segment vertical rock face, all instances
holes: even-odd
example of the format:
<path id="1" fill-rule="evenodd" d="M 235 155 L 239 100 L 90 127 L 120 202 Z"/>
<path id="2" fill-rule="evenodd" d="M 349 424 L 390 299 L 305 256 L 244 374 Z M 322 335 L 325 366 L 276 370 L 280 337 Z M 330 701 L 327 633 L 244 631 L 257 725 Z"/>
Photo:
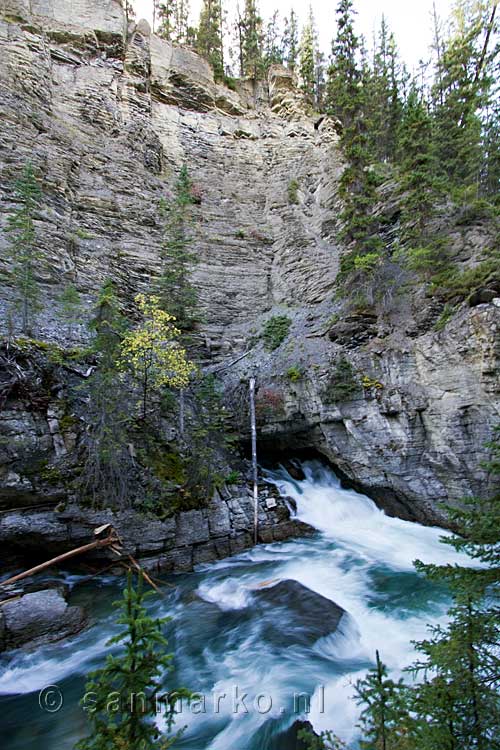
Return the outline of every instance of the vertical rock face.
<path id="1" fill-rule="evenodd" d="M 191 50 L 175 47 L 151 34 L 147 22 L 139 22 L 125 39 L 123 10 L 116 0 L 101 3 L 83 0 L 73 3 L 70 18 L 62 0 L 34 0 L 30 8 L 12 0 L 1 24 L 1 105 L 7 120 L 0 140 L 4 217 L 11 207 L 9 187 L 24 160 L 31 158 L 44 183 L 44 207 L 37 221 L 38 236 L 49 263 L 39 271 L 50 300 L 63 282 L 72 281 L 89 297 L 107 275 L 118 278 L 126 295 L 146 286 L 158 268 L 162 231 L 157 202 L 166 196 L 182 164 L 187 163 L 200 198 L 193 229 L 194 249 L 200 259 L 195 271 L 208 337 L 219 347 L 224 327 L 224 346 L 233 347 L 241 329 L 276 302 L 315 302 L 322 298 L 335 279 L 338 250 L 326 222 L 334 204 L 340 161 L 335 135 L 324 128 L 315 129 L 291 84 L 286 70 L 275 65 L 268 85 L 242 84 L 236 92 L 215 83 L 209 65 Z M 46 331 L 58 336 L 52 308 L 43 321 Z M 293 179 L 299 184 L 297 203 L 289 202 L 288 186 Z"/>
<path id="2" fill-rule="evenodd" d="M 239 82 L 234 91 L 215 83 L 209 64 L 189 49 L 175 47 L 153 35 L 144 20 L 126 30 L 123 9 L 118 0 L 73 0 L 70 15 L 65 0 L 3 0 L 0 19 L 0 191 L 0 229 L 13 209 L 12 185 L 22 165 L 31 159 L 43 184 L 44 203 L 36 219 L 37 240 L 46 260 L 38 269 L 45 301 L 37 336 L 65 340 L 56 302 L 64 284 L 75 283 L 89 306 L 105 277 L 115 278 L 125 301 L 148 287 L 159 269 L 163 230 L 157 204 L 169 195 L 181 165 L 188 165 L 198 198 L 193 229 L 193 249 L 198 258 L 193 277 L 199 293 L 207 358 L 219 364 L 242 353 L 271 313 L 288 314 L 292 322 L 289 339 L 271 356 L 258 343 L 244 360 L 224 376 L 228 390 L 235 390 L 240 379 L 257 372 L 261 391 L 275 393 L 273 414 L 265 413 L 260 435 L 271 447 L 280 442 L 288 450 L 315 445 L 348 476 L 400 514 L 426 519 L 434 517 L 436 502 L 484 491 L 486 475 L 477 468 L 486 455 L 483 445 L 499 415 L 498 299 L 488 294 L 486 303 L 464 309 L 439 332 L 423 319 L 426 306 L 418 296 L 399 309 L 390 326 L 365 316 L 345 316 L 333 300 L 340 255 L 338 181 L 343 168 L 335 120 L 309 117 L 286 68 L 272 66 L 267 83 Z M 351 401 L 332 405 L 324 393 L 335 359 L 348 355 L 360 384 L 364 375 L 383 386 L 361 386 Z M 13 413 L 2 418 L 7 435 L 41 435 L 45 444 L 58 433 L 31 416 Z M 29 498 L 34 489 L 7 466 L 2 477 Z M 0 297 L 0 325 L 5 330 L 12 289 L 3 285 Z M 7 270 L 7 236 L 0 231 L 0 271 Z M 490 241 L 478 226 L 471 245 Z M 297 366 L 303 374 L 296 383 L 286 373 Z M 332 322 L 332 312 L 340 311 L 340 320 Z"/>

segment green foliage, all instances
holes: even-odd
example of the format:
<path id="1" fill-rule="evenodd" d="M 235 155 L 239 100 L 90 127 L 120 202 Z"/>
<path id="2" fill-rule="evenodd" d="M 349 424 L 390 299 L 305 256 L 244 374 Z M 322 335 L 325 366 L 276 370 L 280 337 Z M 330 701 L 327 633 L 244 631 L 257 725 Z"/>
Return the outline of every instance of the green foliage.
<path id="1" fill-rule="evenodd" d="M 298 194 L 299 186 L 298 180 L 294 178 L 289 181 L 287 189 L 288 201 L 291 204 L 298 204 L 299 202 Z"/>
<path id="2" fill-rule="evenodd" d="M 292 365 L 287 371 L 287 378 L 292 382 L 297 382 L 303 378 L 303 372 L 301 368 L 297 365 Z"/>
<path id="3" fill-rule="evenodd" d="M 435 294 L 446 300 L 460 301 L 466 299 L 475 291 L 484 286 L 492 285 L 495 287 L 500 281 L 500 272 L 498 262 L 493 258 L 479 262 L 476 266 L 460 271 L 455 268 L 449 266 L 434 274 L 431 279 L 432 281 L 431 290 Z"/>
<path id="4" fill-rule="evenodd" d="M 241 76 L 245 76 L 255 79 L 261 77 L 265 69 L 265 65 L 263 55 L 263 37 L 262 22 L 256 0 L 245 0 L 243 16 L 239 16 L 238 22 L 238 26 Z"/>
<path id="5" fill-rule="evenodd" d="M 83 228 L 79 227 L 75 229 L 75 234 L 79 239 L 84 240 L 89 240 L 93 238 L 93 235 L 89 232 Z"/>
<path id="6" fill-rule="evenodd" d="M 224 483 L 227 485 L 233 485 L 238 483 L 241 479 L 241 474 L 239 471 L 235 470 L 231 470 L 224 478 Z"/>
<path id="7" fill-rule="evenodd" d="M 60 314 L 67 327 L 67 337 L 70 342 L 73 340 L 74 326 L 80 323 L 82 312 L 82 307 L 81 298 L 76 286 L 72 284 L 68 284 L 64 288 L 60 296 L 59 303 Z"/>
<path id="8" fill-rule="evenodd" d="M 334 403 L 348 401 L 359 391 L 359 384 L 352 365 L 344 356 L 340 356 L 335 363 L 333 369 L 323 393 L 325 400 L 329 403 Z"/>
<path id="9" fill-rule="evenodd" d="M 118 654 L 108 654 L 105 665 L 90 674 L 82 704 L 86 712 L 91 731 L 89 736 L 77 743 L 76 750 L 141 750 L 155 747 L 165 750 L 174 744 L 182 732 L 171 733 L 175 717 L 175 701 L 182 697 L 189 698 L 191 694 L 185 689 L 165 691 L 162 678 L 164 672 L 172 670 L 172 654 L 166 653 L 167 641 L 163 634 L 164 625 L 169 618 L 155 619 L 150 616 L 144 603 L 154 592 L 144 593 L 142 572 L 138 577 L 137 586 L 133 586 L 130 572 L 122 601 L 114 604 L 119 607 L 118 625 L 123 626 L 121 631 L 108 642 L 108 646 L 121 647 Z M 162 735 L 155 722 L 159 706 L 166 721 L 168 734 Z"/>
<path id="10" fill-rule="evenodd" d="M 262 336 L 266 349 L 272 351 L 278 348 L 283 342 L 287 338 L 292 321 L 288 316 L 284 315 L 271 317 L 265 324 L 263 329 Z"/>
<path id="11" fill-rule="evenodd" d="M 356 255 L 353 259 L 354 269 L 361 271 L 365 273 L 371 273 L 381 261 L 381 254 L 377 252 L 370 252 L 363 255 Z"/>
<path id="12" fill-rule="evenodd" d="M 451 318 L 455 310 L 454 306 L 446 303 L 444 308 L 439 318 L 434 325 L 434 329 L 437 331 L 443 330 L 448 322 Z"/>
<path id="13" fill-rule="evenodd" d="M 222 80 L 224 75 L 224 56 L 222 32 L 222 9 L 220 0 L 203 0 L 199 20 L 196 38 L 196 49 L 212 66 L 216 80 Z"/>
<path id="14" fill-rule="evenodd" d="M 244 231 L 240 229 L 240 230 L 237 231 L 235 236 L 239 239 L 245 239 L 245 235 L 246 236 Z"/>
<path id="15" fill-rule="evenodd" d="M 160 214 L 164 221 L 164 237 L 162 247 L 162 271 L 156 286 L 156 291 L 160 301 L 161 308 L 175 318 L 177 326 L 184 332 L 192 329 L 197 321 L 196 307 L 197 303 L 197 293 L 191 281 L 191 269 L 197 259 L 190 249 L 192 239 L 189 234 L 189 228 L 192 222 L 193 186 L 185 164 L 181 169 L 179 177 L 175 185 L 173 198 L 169 201 L 160 200 Z"/>
<path id="16" fill-rule="evenodd" d="M 24 167 L 21 175 L 14 184 L 14 202 L 20 206 L 8 217 L 6 231 L 10 236 L 10 247 L 9 256 L 12 264 L 10 274 L 10 279 L 16 291 L 16 307 L 21 316 L 21 329 L 24 334 L 31 335 L 36 313 L 41 309 L 39 284 L 36 278 L 36 272 L 44 259 L 44 255 L 36 245 L 36 237 L 34 219 L 39 208 L 42 196 L 41 190 L 32 165 L 28 162 Z"/>
<path id="17" fill-rule="evenodd" d="M 360 727 L 362 731 L 363 739 L 360 743 L 361 750 L 402 750 L 407 747 L 406 742 L 408 726 L 411 720 L 408 709 L 408 690 L 401 679 L 397 684 L 388 677 L 387 668 L 381 661 L 377 650 L 375 667 L 370 669 L 365 678 L 357 681 L 356 686 L 357 703 L 364 706 L 360 718 Z"/>
<path id="18" fill-rule="evenodd" d="M 178 44 L 193 44 L 195 41 L 195 31 L 189 24 L 189 0 L 166 0 L 158 4 L 158 14 L 160 23 L 155 32 L 160 37 Z"/>
<path id="19" fill-rule="evenodd" d="M 297 736 L 299 741 L 304 743 L 306 750 L 347 750 L 347 745 L 343 742 L 330 731 L 322 732 L 319 736 L 305 729 L 299 731 Z"/>
<path id="20" fill-rule="evenodd" d="M 176 340 L 181 333 L 173 324 L 173 317 L 160 308 L 160 301 L 158 297 L 139 294 L 134 298 L 143 320 L 133 329 L 126 332 L 120 345 L 120 365 L 125 370 L 129 370 L 138 384 L 141 392 L 142 416 L 143 421 L 147 418 L 150 395 L 166 387 L 183 388 L 187 386 L 190 374 L 195 370 L 193 364 L 187 360 L 185 350 L 179 346 Z"/>

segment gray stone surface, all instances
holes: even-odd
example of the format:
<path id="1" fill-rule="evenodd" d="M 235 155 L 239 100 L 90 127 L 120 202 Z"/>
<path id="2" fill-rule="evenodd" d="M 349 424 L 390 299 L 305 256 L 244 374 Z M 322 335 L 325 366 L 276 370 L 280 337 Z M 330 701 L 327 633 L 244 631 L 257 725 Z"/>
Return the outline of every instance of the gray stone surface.
<path id="1" fill-rule="evenodd" d="M 84 627 L 86 620 L 83 610 L 79 607 L 68 605 L 62 593 L 56 589 L 48 589 L 25 594 L 19 598 L 4 602 L 0 606 L 0 650 L 20 647 L 33 648 L 51 642 L 56 641 L 78 632 Z"/>
<path id="2" fill-rule="evenodd" d="M 159 269 L 162 228 L 157 206 L 161 197 L 169 196 L 182 163 L 187 163 L 201 201 L 194 209 L 193 248 L 199 261 L 193 273 L 204 321 L 199 334 L 205 364 L 217 366 L 243 352 L 271 314 L 288 314 L 293 322 L 288 340 L 270 356 L 258 342 L 250 355 L 223 376 L 229 393 L 251 374 L 257 374 L 259 386 L 279 393 L 283 407 L 260 424 L 260 449 L 316 447 L 353 482 L 376 498 L 390 512 L 424 521 L 439 520 L 437 503 L 487 491 L 487 477 L 480 464 L 488 457 L 484 445 L 499 417 L 499 305 L 490 288 L 481 291 L 438 332 L 433 327 L 441 312 L 418 288 L 412 298 L 398 297 L 399 279 L 395 278 L 394 313 L 385 317 L 345 313 L 349 300 L 334 300 L 335 280 L 343 247 L 340 237 L 338 180 L 344 166 L 338 145 L 338 124 L 333 117 L 312 120 L 294 86 L 293 77 L 279 65 L 272 68 L 267 83 L 240 82 L 235 92 L 215 83 L 208 64 L 193 52 L 156 38 L 144 22 L 131 26 L 125 39 L 123 10 L 116 0 L 76 0 L 69 19 L 63 0 L 4 0 L 0 22 L 0 105 L 3 113 L 0 134 L 0 273 L 7 268 L 4 227 L 12 207 L 12 183 L 29 158 L 42 178 L 45 204 L 36 219 L 37 239 L 47 261 L 37 269 L 45 303 L 38 336 L 64 341 L 65 334 L 55 302 L 64 283 L 75 282 L 89 311 L 97 289 L 109 275 L 117 281 L 125 302 L 148 287 Z M 22 468 L 23 463 L 67 449 L 67 436 L 61 444 L 55 418 L 17 408 L 0 415 L 0 453 L 0 503 L 25 505 L 52 496 L 48 488 L 35 485 Z M 208 536 L 221 539 L 218 549 L 239 549 L 247 544 L 252 508 L 239 499 L 233 506 L 218 506 L 196 521 L 196 537 L 186 545 L 207 544 Z M 323 395 L 336 356 L 349 356 L 360 380 L 365 374 L 383 383 L 382 392 L 362 388 L 351 402 L 330 404 Z M 495 241 L 485 224 L 457 229 L 450 241 L 465 269 L 475 264 Z M 156 555 L 173 567 L 174 532 L 152 525 L 136 553 Z M 0 326 L 5 324 L 13 290 L 1 287 Z M 306 373 L 298 383 L 291 383 L 285 373 L 297 363 Z M 287 190 L 292 179 L 298 182 L 297 203 L 290 203 Z M 184 521 L 178 521 L 180 539 L 190 539 Z M 84 324 L 76 332 L 82 340 L 87 334 Z"/>

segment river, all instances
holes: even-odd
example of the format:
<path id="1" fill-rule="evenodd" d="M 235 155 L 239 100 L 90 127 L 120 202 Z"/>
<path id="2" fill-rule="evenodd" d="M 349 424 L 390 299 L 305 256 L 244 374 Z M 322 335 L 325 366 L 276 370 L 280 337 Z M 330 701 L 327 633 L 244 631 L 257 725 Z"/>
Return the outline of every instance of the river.
<path id="1" fill-rule="evenodd" d="M 296 482 L 282 469 L 268 473 L 268 479 L 296 501 L 297 517 L 317 529 L 315 537 L 259 546 L 237 556 L 197 568 L 194 574 L 169 577 L 167 595 L 151 603 L 152 613 L 173 617 L 167 628 L 170 649 L 175 653 L 176 670 L 167 677 L 168 689 L 180 684 L 200 692 L 200 700 L 190 708 L 183 705 L 177 723 L 187 728 L 178 745 L 186 750 L 289 750 L 284 733 L 298 718 L 307 718 L 317 730 L 330 729 L 355 748 L 358 708 L 352 699 L 354 682 L 372 665 L 377 648 L 396 678 L 415 656 L 410 641 L 426 636 L 426 623 L 444 622 L 449 599 L 445 588 L 427 581 L 413 570 L 414 559 L 437 563 L 465 559 L 439 541 L 444 531 L 386 516 L 370 499 L 354 491 L 342 489 L 331 469 L 313 460 L 302 465 L 306 478 Z M 78 702 L 84 694 L 85 674 L 103 662 L 107 640 L 116 630 L 111 603 L 119 594 L 119 583 L 112 575 L 86 581 L 83 576 L 65 574 L 64 578 L 72 587 L 71 603 L 87 605 L 92 615 L 94 625 L 75 638 L 28 653 L 11 653 L 0 658 L 0 728 L 3 750 L 69 750 L 86 729 L 86 717 Z M 346 610 L 336 631 L 307 643 L 300 611 L 262 607 L 255 593 L 285 580 L 297 581 Z M 39 708 L 39 690 L 55 684 L 63 697 L 62 708 L 52 713 Z M 319 615 L 319 626 L 329 631 Z"/>

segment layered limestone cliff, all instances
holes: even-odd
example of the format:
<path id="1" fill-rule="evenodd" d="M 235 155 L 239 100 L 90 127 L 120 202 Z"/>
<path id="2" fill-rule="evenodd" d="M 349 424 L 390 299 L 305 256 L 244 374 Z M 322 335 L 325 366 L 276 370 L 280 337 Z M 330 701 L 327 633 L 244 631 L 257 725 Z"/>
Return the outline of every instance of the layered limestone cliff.
<path id="1" fill-rule="evenodd" d="M 21 167 L 29 158 L 42 178 L 45 201 L 36 221 L 37 239 L 46 261 L 38 270 L 45 300 L 37 337 L 64 342 L 66 334 L 55 303 L 65 282 L 75 283 L 90 308 L 97 290 L 107 276 L 116 279 L 125 302 L 148 287 L 159 270 L 162 226 L 157 204 L 169 193 L 182 164 L 187 163 L 198 197 L 193 228 L 193 249 L 199 259 L 193 271 L 203 320 L 199 330 L 199 355 L 207 368 L 219 371 L 232 402 L 242 380 L 257 374 L 261 398 L 261 451 L 316 449 L 329 458 L 353 483 L 369 492 L 392 512 L 426 521 L 437 519 L 437 503 L 485 491 L 488 478 L 479 466 L 487 454 L 483 446 L 499 416 L 499 298 L 470 307 L 466 305 L 439 331 L 432 327 L 439 314 L 418 291 L 395 304 L 386 319 L 346 313 L 346 300 L 334 300 L 341 251 L 337 185 L 343 168 L 335 120 L 308 116 L 286 68 L 272 67 L 267 82 L 240 81 L 234 91 L 215 83 L 209 65 L 190 49 L 174 47 L 152 35 L 146 22 L 126 26 L 119 0 L 79 0 L 72 3 L 70 16 L 63 0 L 3 0 L 0 28 L 0 109 L 1 224 L 12 210 L 12 184 Z M 33 415 L 15 401 L 1 417 L 3 434 L 24 442 L 44 440 L 47 453 L 61 449 L 56 403 Z M 329 403 L 324 393 L 334 362 L 343 353 L 348 355 L 358 377 L 380 385 L 362 386 L 349 402 Z M 265 320 L 274 314 L 287 314 L 292 322 L 289 338 L 271 355 L 257 339 Z M 492 238 L 482 226 L 473 226 L 455 237 L 459 257 L 467 265 Z M 30 480 L 19 471 L 15 452 L 4 449 L 3 496 L 20 497 Z M 2 286 L 0 313 L 5 332 L 12 289 Z M 7 236 L 0 233 L 0 262 L 6 267 Z M 286 373 L 296 365 L 302 376 L 294 382 Z M 83 324 L 76 333 L 83 340 L 87 334 Z M 232 367 L 223 369 L 247 351 L 247 355 Z"/>

